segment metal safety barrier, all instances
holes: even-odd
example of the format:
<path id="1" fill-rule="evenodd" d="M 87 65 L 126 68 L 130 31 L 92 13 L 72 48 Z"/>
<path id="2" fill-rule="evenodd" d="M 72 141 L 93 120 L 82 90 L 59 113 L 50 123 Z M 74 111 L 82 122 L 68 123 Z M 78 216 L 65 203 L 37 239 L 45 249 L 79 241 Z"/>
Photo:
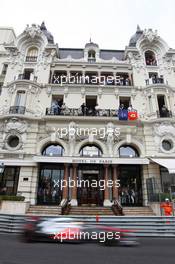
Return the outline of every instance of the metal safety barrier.
<path id="1" fill-rule="evenodd" d="M 70 218 L 92 224 L 109 225 L 117 228 L 124 229 L 128 229 L 139 237 L 175 237 L 175 216 L 168 217 L 162 216 L 96 216 L 98 217 L 92 216 L 65 216 L 63 218 Z M 24 222 L 26 218 L 31 216 L 19 215 L 10 215 L 0 214 L 0 233 L 18 233 L 22 232 Z M 55 216 L 51 216 L 47 217 L 41 216 L 42 219 L 55 218 Z M 63 216 L 57 216 L 62 219 Z"/>

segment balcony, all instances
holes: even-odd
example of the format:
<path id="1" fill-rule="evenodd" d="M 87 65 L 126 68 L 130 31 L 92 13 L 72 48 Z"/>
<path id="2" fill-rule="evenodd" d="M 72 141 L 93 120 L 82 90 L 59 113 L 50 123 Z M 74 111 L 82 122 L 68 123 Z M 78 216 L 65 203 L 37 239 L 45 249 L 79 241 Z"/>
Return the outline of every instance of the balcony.
<path id="1" fill-rule="evenodd" d="M 150 78 L 145 80 L 146 84 L 147 85 L 162 84 L 164 84 L 164 78 L 162 77 L 157 77 L 155 78 Z"/>
<path id="2" fill-rule="evenodd" d="M 26 56 L 26 62 L 37 62 L 37 56 Z"/>
<path id="3" fill-rule="evenodd" d="M 115 117 L 119 120 L 123 120 L 125 121 L 129 120 L 130 121 L 134 121 L 138 119 L 138 114 L 136 110 L 132 111 L 128 111 L 127 109 L 120 110 L 116 109 L 93 109 L 85 109 L 85 110 L 80 107 L 81 108 L 67 108 L 63 110 L 63 109 L 54 108 L 50 107 L 52 108 L 46 108 L 46 115 L 55 116 L 85 116 L 90 117 L 88 116 L 101 117 Z"/>
<path id="4" fill-rule="evenodd" d="M 71 116 L 98 116 L 103 117 L 101 116 L 108 117 L 115 117 L 119 115 L 117 113 L 118 111 L 114 109 L 98 109 L 100 110 L 87 109 L 84 111 L 83 112 L 81 108 L 67 108 L 63 110 L 63 109 L 46 108 L 46 115 L 54 115 Z"/>
<path id="5" fill-rule="evenodd" d="M 9 114 L 25 114 L 26 107 L 22 106 L 11 106 L 9 112 Z"/>
<path id="6" fill-rule="evenodd" d="M 165 111 L 157 111 L 157 117 L 160 118 L 172 118 L 172 111 L 167 110 Z"/>
<path id="7" fill-rule="evenodd" d="M 28 80 L 32 81 L 37 82 L 37 76 L 32 75 L 28 76 L 24 74 L 20 74 L 14 79 L 17 80 Z"/>

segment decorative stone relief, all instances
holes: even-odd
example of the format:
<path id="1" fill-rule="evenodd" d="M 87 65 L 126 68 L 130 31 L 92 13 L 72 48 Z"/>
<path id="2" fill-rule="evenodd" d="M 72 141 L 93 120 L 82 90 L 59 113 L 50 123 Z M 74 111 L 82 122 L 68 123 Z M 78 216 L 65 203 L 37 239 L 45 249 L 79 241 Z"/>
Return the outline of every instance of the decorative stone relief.
<path id="1" fill-rule="evenodd" d="M 108 151 L 111 158 L 113 155 L 113 148 L 115 135 L 114 132 L 114 124 L 112 123 L 108 123 L 106 129 L 107 127 L 106 131 L 107 129 L 106 133 L 107 131 L 107 141 L 106 139 L 107 143 Z"/>
<path id="2" fill-rule="evenodd" d="M 98 94 L 99 98 L 101 98 L 103 93 L 103 91 L 101 87 L 99 87 L 98 90 Z"/>
<path id="3" fill-rule="evenodd" d="M 162 145 L 161 143 L 163 139 L 165 139 L 169 140 L 174 141 L 175 133 L 175 124 L 173 124 L 170 122 L 164 122 L 160 124 L 160 123 L 155 124 L 153 129 L 154 143 L 155 141 L 156 150 L 159 152 L 165 152 L 165 153 L 167 152 L 163 150 Z"/>
<path id="4" fill-rule="evenodd" d="M 7 149 L 13 151 L 14 151 L 18 150 L 22 148 L 25 140 L 26 140 L 26 133 L 28 126 L 27 122 L 19 119 L 17 118 L 12 118 L 10 119 L 5 121 L 3 127 L 1 127 L 1 130 L 3 134 L 3 141 L 2 148 Z M 18 144 L 14 147 L 11 147 L 8 142 L 11 136 L 15 137 L 14 136 L 18 138 L 19 140 Z"/>
<path id="5" fill-rule="evenodd" d="M 156 135 L 161 137 L 162 136 L 169 134 L 167 135 L 170 135 L 175 136 L 175 124 L 173 124 L 170 122 L 164 122 L 160 124 L 158 123 L 155 124 L 154 127 L 153 135 L 156 136 Z"/>
<path id="6" fill-rule="evenodd" d="M 71 157 L 74 153 L 76 138 L 76 127 L 77 127 L 75 122 L 70 122 L 69 125 L 68 137 L 69 147 L 69 154 Z"/>
<path id="7" fill-rule="evenodd" d="M 25 34 L 26 32 L 26 35 L 30 38 L 34 39 L 34 38 L 39 36 L 43 33 L 42 32 L 39 27 L 40 26 L 35 25 L 37 24 L 32 24 L 32 28 L 31 26 L 30 28 L 28 24 L 24 31 Z"/>
<path id="8" fill-rule="evenodd" d="M 69 91 L 68 87 L 65 87 L 64 89 L 64 93 L 65 97 L 67 97 L 69 92 Z"/>
<path id="9" fill-rule="evenodd" d="M 139 73 L 141 69 L 145 69 L 144 64 L 144 60 L 140 54 L 138 53 L 136 53 L 128 52 L 128 56 L 127 54 L 129 60 L 133 67 L 134 68 L 138 71 L 136 72 Z"/>
<path id="10" fill-rule="evenodd" d="M 37 95 L 41 92 L 41 88 L 40 87 L 36 85 L 31 85 L 32 84 L 28 85 L 25 85 L 23 88 L 24 91 L 25 89 L 28 94 L 33 94 Z M 8 91 L 9 94 L 14 94 L 17 89 L 19 88 L 21 91 L 21 88 L 15 84 L 11 86 L 9 86 Z"/>
<path id="11" fill-rule="evenodd" d="M 8 100 L 5 100 L 5 104 L 2 106 L 0 106 L 0 115 L 4 115 L 9 114 L 9 104 Z"/>
<path id="12" fill-rule="evenodd" d="M 14 93 L 16 90 L 16 84 L 13 85 L 8 88 L 8 93 L 10 94 L 14 94 Z"/>
<path id="13" fill-rule="evenodd" d="M 43 116 L 44 112 L 45 111 L 40 102 L 37 102 L 37 105 L 34 107 L 35 111 L 33 111 L 34 116 L 39 117 Z"/>
<path id="14" fill-rule="evenodd" d="M 85 97 L 86 91 L 84 87 L 81 88 L 81 93 L 83 99 Z"/>
<path id="15" fill-rule="evenodd" d="M 25 133 L 28 127 L 28 125 L 26 121 L 19 120 L 18 118 L 11 118 L 10 120 L 6 121 L 5 122 L 4 128 L 4 132 L 7 133 L 11 132 L 12 130 L 15 131 L 20 134 Z"/>
<path id="16" fill-rule="evenodd" d="M 152 29 L 148 29 L 148 30 L 145 29 L 143 33 L 143 36 L 145 39 L 146 40 L 150 43 L 151 43 L 156 40 L 159 39 L 158 35 L 157 34 L 157 30 L 153 31 Z"/>

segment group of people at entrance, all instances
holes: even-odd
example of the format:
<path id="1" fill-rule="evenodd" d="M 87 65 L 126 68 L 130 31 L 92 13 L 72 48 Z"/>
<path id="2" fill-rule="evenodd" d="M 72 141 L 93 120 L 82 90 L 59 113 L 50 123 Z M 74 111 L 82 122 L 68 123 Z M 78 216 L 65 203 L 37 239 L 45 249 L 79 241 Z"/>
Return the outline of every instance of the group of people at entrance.
<path id="1" fill-rule="evenodd" d="M 134 205 L 139 204 L 138 193 L 134 188 L 124 187 L 123 188 L 122 187 L 120 191 L 119 189 L 119 201 L 121 205 L 125 205 L 129 206 L 130 204 L 130 206 Z"/>
<path id="2" fill-rule="evenodd" d="M 50 177 L 45 177 L 40 183 L 40 187 L 39 185 L 37 196 L 38 200 L 38 204 L 59 204 L 61 201 L 61 193 L 60 189 L 56 186 L 55 187 L 53 182 Z"/>

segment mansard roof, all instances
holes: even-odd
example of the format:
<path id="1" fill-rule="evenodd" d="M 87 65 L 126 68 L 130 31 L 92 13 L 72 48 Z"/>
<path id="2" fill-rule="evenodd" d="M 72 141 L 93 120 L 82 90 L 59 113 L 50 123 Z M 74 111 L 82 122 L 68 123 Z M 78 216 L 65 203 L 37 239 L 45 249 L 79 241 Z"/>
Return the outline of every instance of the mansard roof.
<path id="1" fill-rule="evenodd" d="M 104 49 L 100 50 L 100 58 L 105 60 L 109 60 L 113 58 L 116 58 L 118 60 L 123 60 L 124 58 L 124 50 L 111 50 Z"/>
<path id="2" fill-rule="evenodd" d="M 72 48 L 59 48 L 60 59 L 63 59 L 69 57 L 67 56 L 71 56 L 74 59 L 80 59 L 84 57 L 84 49 Z M 113 58 L 116 58 L 118 60 L 123 60 L 124 56 L 124 50 L 113 50 L 101 49 L 100 52 L 100 58 L 105 60 L 109 60 Z"/>
<path id="3" fill-rule="evenodd" d="M 80 59 L 84 57 L 84 49 L 72 48 L 59 48 L 59 51 L 60 59 L 68 58 L 66 57 L 70 56 L 74 59 Z"/>
<path id="4" fill-rule="evenodd" d="M 54 40 L 53 36 L 47 29 L 45 25 L 45 21 L 44 23 L 43 21 L 40 27 L 40 29 L 44 34 L 46 36 L 49 43 L 54 44 Z"/>
<path id="5" fill-rule="evenodd" d="M 143 34 L 143 30 L 140 29 L 139 25 L 137 25 L 137 28 L 135 34 L 130 38 L 129 45 L 131 47 L 135 47 L 138 40 L 142 35 Z"/>

